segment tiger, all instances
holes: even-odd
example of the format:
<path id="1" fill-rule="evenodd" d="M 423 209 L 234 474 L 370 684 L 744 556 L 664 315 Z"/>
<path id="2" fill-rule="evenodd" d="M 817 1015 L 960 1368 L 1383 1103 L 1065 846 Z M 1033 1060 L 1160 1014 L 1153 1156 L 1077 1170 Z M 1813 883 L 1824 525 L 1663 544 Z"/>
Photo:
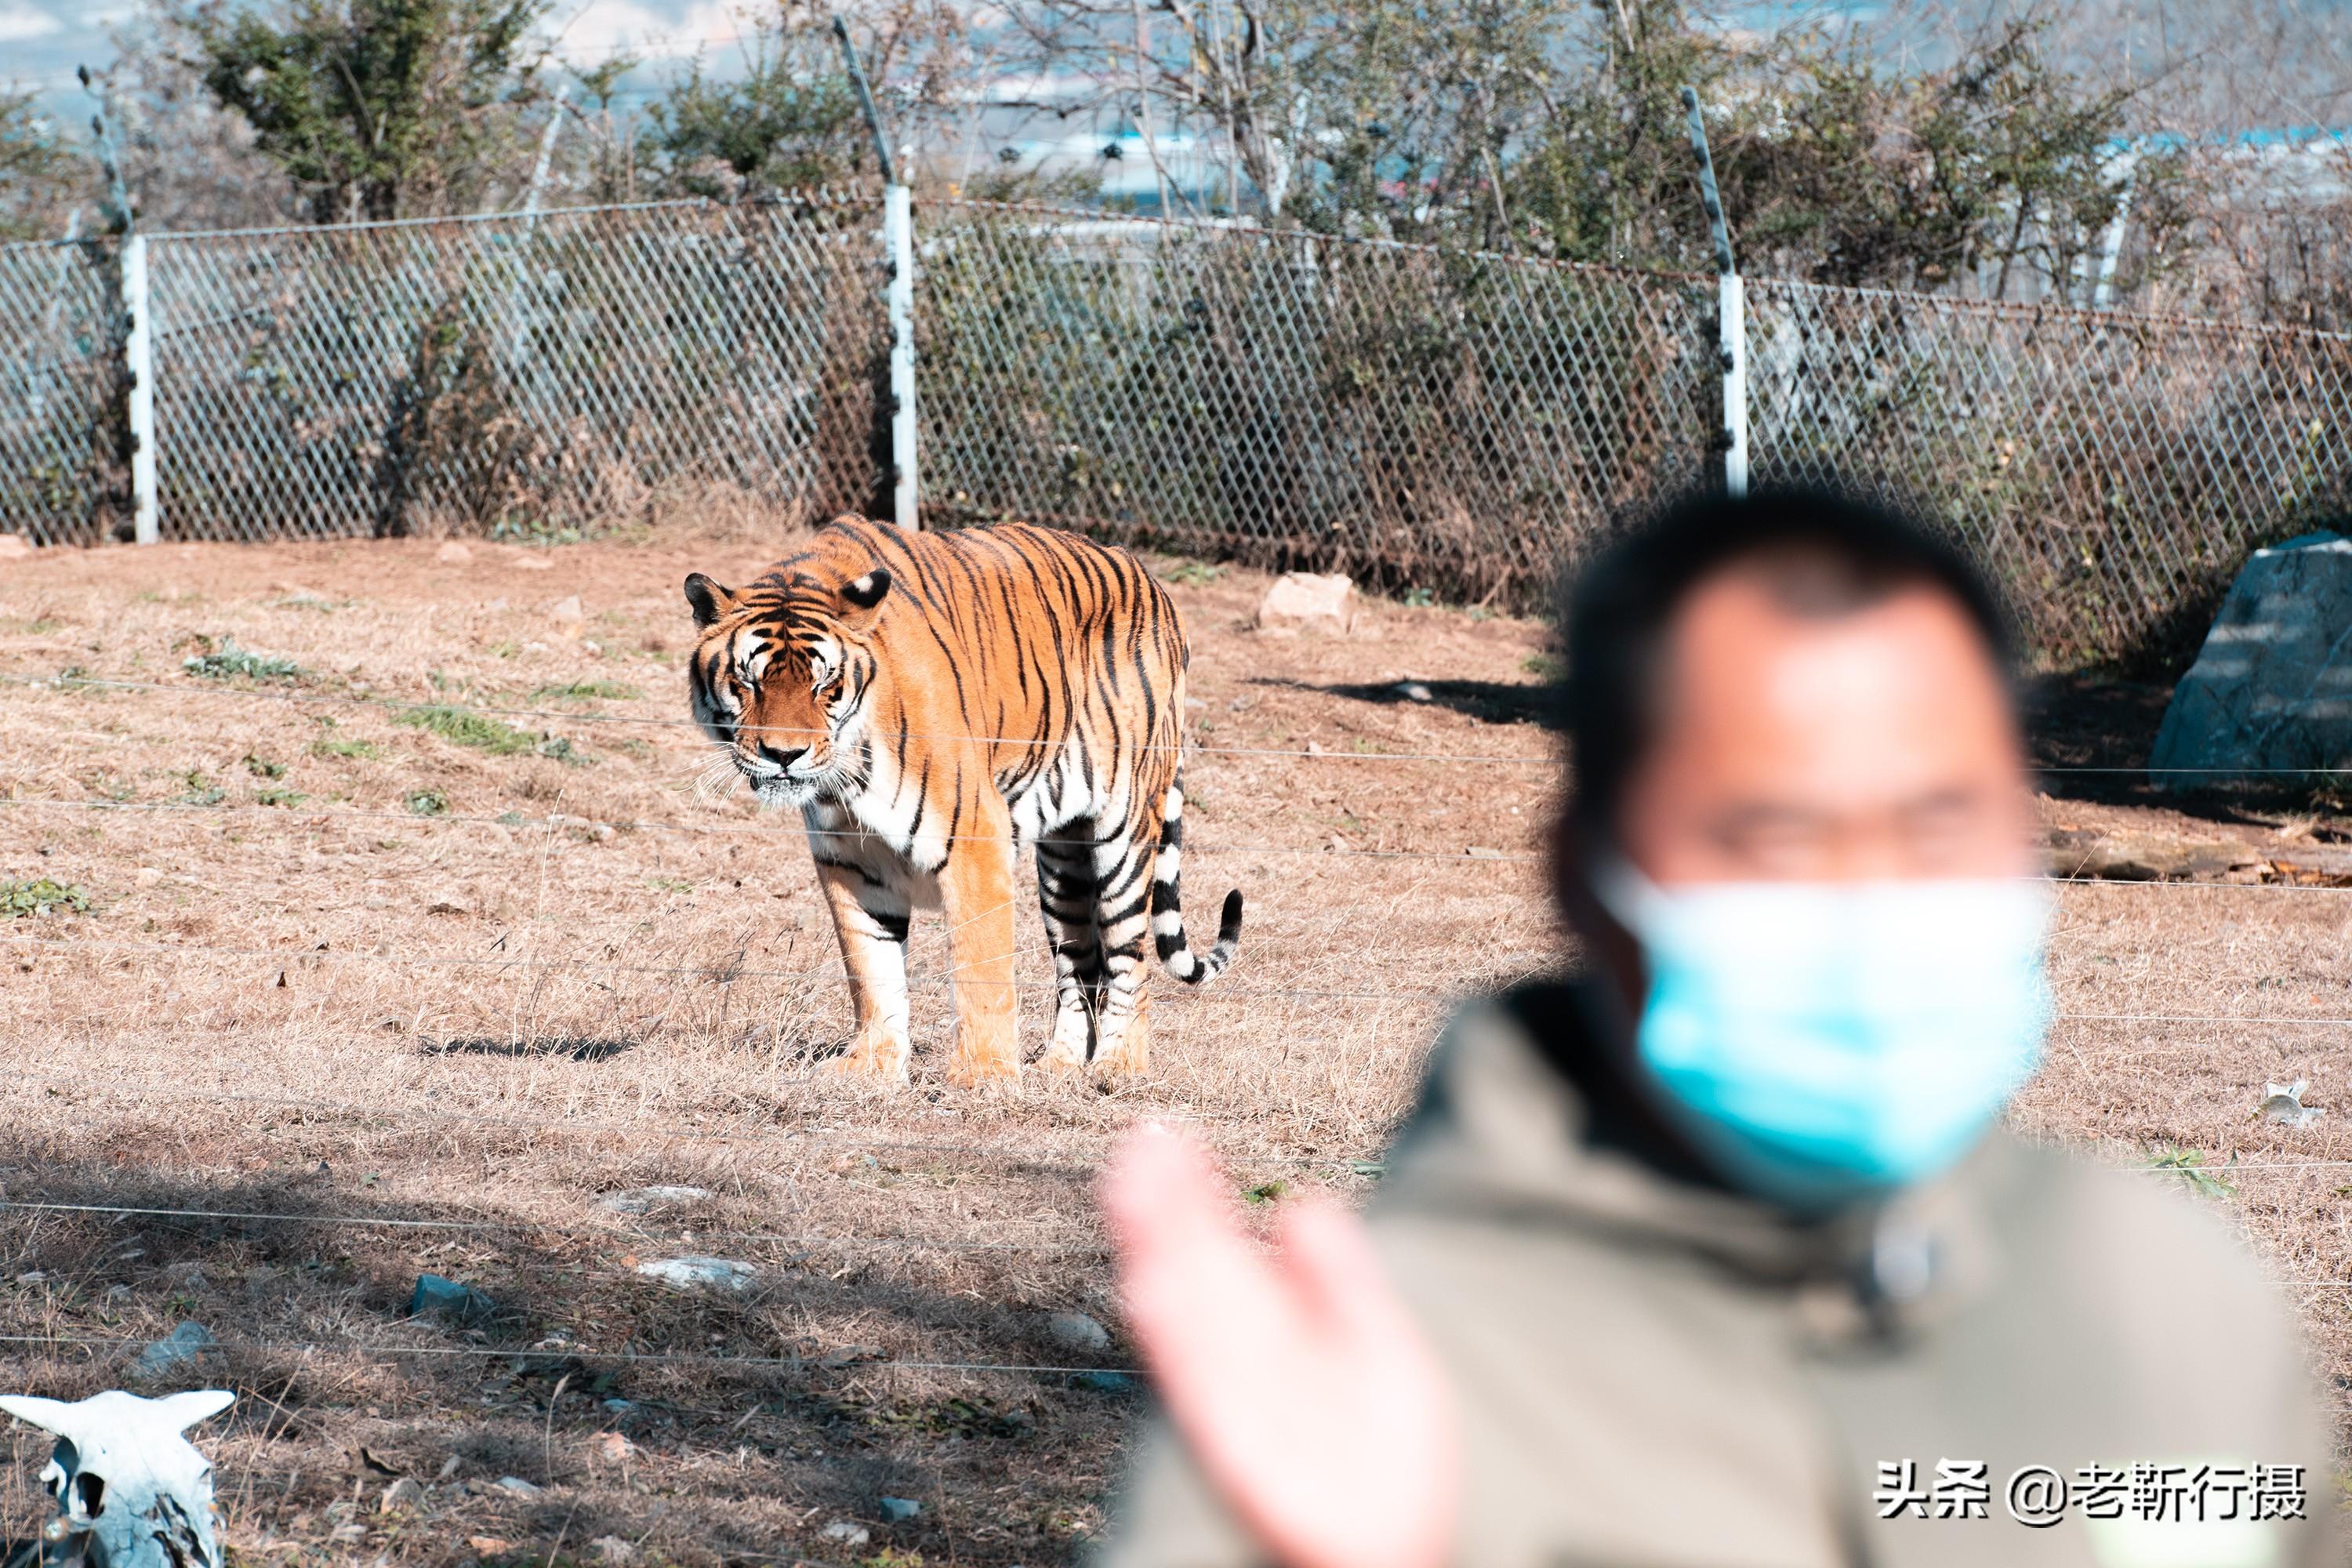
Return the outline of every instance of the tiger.
<path id="1" fill-rule="evenodd" d="M 1225 971 L 1238 950 L 1244 900 L 1229 891 L 1211 951 L 1192 952 L 1181 912 L 1182 744 L 1190 647 L 1173 600 L 1131 552 L 1026 523 L 922 532 L 845 515 L 817 530 L 807 547 L 738 589 L 695 572 L 683 584 L 698 631 L 689 674 L 692 716 L 764 805 L 800 811 L 847 973 L 856 1026 L 832 1069 L 904 1085 L 910 1054 L 907 952 L 912 910 L 937 908 L 945 915 L 955 1021 L 947 1074 L 955 1085 L 1020 1084 L 1013 889 L 1018 848 L 1034 847 L 1039 899 L 1055 975 L 1055 1016 L 1041 1068 L 1134 1074 L 1149 1070 L 1145 941 L 1176 980 L 1201 986 Z"/>

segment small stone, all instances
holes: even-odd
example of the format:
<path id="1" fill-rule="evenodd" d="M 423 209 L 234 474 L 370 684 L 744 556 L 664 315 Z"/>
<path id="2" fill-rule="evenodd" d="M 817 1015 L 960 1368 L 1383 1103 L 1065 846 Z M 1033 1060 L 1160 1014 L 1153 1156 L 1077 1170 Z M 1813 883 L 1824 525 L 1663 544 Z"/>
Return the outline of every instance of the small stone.
<path id="1" fill-rule="evenodd" d="M 551 570 L 554 564 L 553 561 L 544 556 L 527 553 L 519 553 L 509 558 L 509 564 L 516 569 L 530 571 L 543 571 Z"/>
<path id="2" fill-rule="evenodd" d="M 1125 1394 L 1132 1391 L 1135 1385 L 1134 1379 L 1125 1373 L 1108 1370 L 1088 1371 L 1078 1375 L 1076 1382 L 1084 1386 L 1107 1394 Z"/>
<path id="3" fill-rule="evenodd" d="M 512 1543 L 504 1538 L 484 1535 L 469 1536 L 467 1542 L 472 1550 L 486 1556 L 503 1554 L 512 1550 Z"/>
<path id="4" fill-rule="evenodd" d="M 394 1480 L 385 1487 L 380 1498 L 379 1512 L 392 1513 L 421 1506 L 426 1497 L 422 1484 L 411 1478 L 403 1477 Z"/>
<path id="5" fill-rule="evenodd" d="M 1352 581 L 1346 575 L 1289 573 L 1277 579 L 1262 598 L 1255 622 L 1261 630 L 1314 631 L 1344 636 L 1355 629 L 1360 609 Z"/>
<path id="6" fill-rule="evenodd" d="M 427 906 L 427 912 L 435 914 L 467 915 L 471 913 L 471 907 L 461 895 L 454 891 L 445 891 L 432 897 Z"/>
<path id="7" fill-rule="evenodd" d="M 1083 1352 L 1098 1352 L 1108 1348 L 1110 1336 L 1103 1325 L 1087 1314 L 1076 1312 L 1060 1312 L 1049 1316 L 1047 1322 L 1048 1333 L 1056 1343 L 1068 1350 Z"/>
<path id="8" fill-rule="evenodd" d="M 210 1331 L 199 1322 L 188 1321 L 179 1324 L 169 1336 L 144 1348 L 131 1370 L 135 1377 L 155 1377 L 173 1373 L 199 1360 L 207 1352 L 216 1348 L 217 1342 Z"/>
<path id="9" fill-rule="evenodd" d="M 625 1435 L 615 1431 L 606 1431 L 595 1435 L 593 1440 L 601 1456 L 611 1462 L 621 1463 L 634 1458 L 637 1452 L 636 1447 Z"/>
<path id="10" fill-rule="evenodd" d="M 625 1414 L 636 1409 L 635 1402 L 622 1397 L 610 1397 L 602 1402 L 602 1408 L 610 1413 L 618 1414 Z"/>
<path id="11" fill-rule="evenodd" d="M 407 1315 L 413 1318 L 434 1317 L 463 1327 L 477 1324 L 497 1314 L 497 1302 L 481 1291 L 436 1274 L 419 1275 L 408 1303 Z"/>
<path id="12" fill-rule="evenodd" d="M 638 1551 L 634 1544 L 617 1536 L 610 1534 L 593 1539 L 590 1543 L 598 1559 L 603 1562 L 614 1564 L 625 1564 L 635 1561 Z"/>
<path id="13" fill-rule="evenodd" d="M 16 1283 L 21 1286 L 30 1286 L 43 1284 L 47 1279 L 46 1272 L 41 1270 L 29 1270 L 16 1276 Z"/>
<path id="14" fill-rule="evenodd" d="M 711 1198 L 710 1190 L 690 1185 L 653 1185 L 646 1187 L 607 1194 L 597 1200 L 599 1206 L 620 1215 L 643 1215 L 660 1208 L 695 1204 Z"/>
<path id="15" fill-rule="evenodd" d="M 884 1496 L 877 1500 L 880 1511 L 886 1521 L 893 1523 L 904 1522 L 919 1516 L 922 1507 L 918 1500 Z"/>
<path id="16" fill-rule="evenodd" d="M 495 1485 L 497 1489 L 527 1499 L 541 1496 L 544 1489 L 520 1477 L 506 1476 L 499 1479 Z"/>
<path id="17" fill-rule="evenodd" d="M 22 535 L 15 533 L 0 534 L 0 559 L 16 559 L 26 557 L 34 553 L 34 547 L 28 539 Z"/>
<path id="18" fill-rule="evenodd" d="M 580 623 L 585 618 L 581 597 L 575 594 L 555 603 L 550 608 L 549 613 L 551 618 L 559 622 Z"/>
<path id="19" fill-rule="evenodd" d="M 134 880 L 137 886 L 143 889 L 156 886 L 163 880 L 164 873 L 159 868 L 152 867 L 142 867 L 135 872 Z"/>
<path id="20" fill-rule="evenodd" d="M 1407 700 L 1414 702 L 1426 703 L 1433 700 L 1433 696 L 1429 687 L 1421 682 L 1409 680 L 1399 683 L 1394 689 Z"/>
<path id="21" fill-rule="evenodd" d="M 470 549 L 463 542 L 452 540 L 442 543 L 436 552 L 436 558 L 439 563 L 453 564 L 463 564 L 471 561 L 472 555 Z"/>
<path id="22" fill-rule="evenodd" d="M 1465 857 L 1475 859 L 1488 859 L 1493 860 L 1505 858 L 1505 852 L 1494 847 L 1479 846 L 1466 847 Z"/>
<path id="23" fill-rule="evenodd" d="M 870 1531 L 865 1527 L 850 1521 L 838 1519 L 829 1521 L 820 1533 L 820 1538 L 827 1542 L 851 1547 L 864 1546 L 871 1542 Z"/>
<path id="24" fill-rule="evenodd" d="M 752 1266 L 738 1261 L 705 1257 L 682 1257 L 639 1263 L 635 1272 L 679 1289 L 710 1289 L 737 1293 L 748 1290 L 756 1283 L 757 1272 Z"/>

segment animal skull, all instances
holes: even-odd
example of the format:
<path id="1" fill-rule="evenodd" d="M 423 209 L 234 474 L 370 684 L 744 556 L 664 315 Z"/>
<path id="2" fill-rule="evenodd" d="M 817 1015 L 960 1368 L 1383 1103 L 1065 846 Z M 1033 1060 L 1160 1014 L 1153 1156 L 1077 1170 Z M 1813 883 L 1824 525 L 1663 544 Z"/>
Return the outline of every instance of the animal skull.
<path id="1" fill-rule="evenodd" d="M 236 1396 L 226 1390 L 189 1391 L 155 1400 L 112 1390 L 73 1404 L 31 1396 L 0 1396 L 0 1408 L 58 1439 L 40 1478 L 61 1510 L 44 1530 L 44 1564 L 87 1564 L 87 1568 L 220 1568 L 210 1464 L 182 1435 L 186 1428 L 229 1407 Z"/>

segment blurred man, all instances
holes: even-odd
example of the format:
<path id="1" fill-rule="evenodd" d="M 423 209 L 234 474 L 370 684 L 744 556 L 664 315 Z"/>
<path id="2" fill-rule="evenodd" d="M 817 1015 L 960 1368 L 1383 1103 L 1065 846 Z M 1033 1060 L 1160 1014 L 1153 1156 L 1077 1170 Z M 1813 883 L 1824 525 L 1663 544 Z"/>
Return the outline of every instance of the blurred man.
<path id="1" fill-rule="evenodd" d="M 1146 1447 L 1105 1561 L 1115 1568 L 1876 1564 L 2291 1565 L 2325 1560 L 2336 1488 L 2299 1342 L 2252 1260 L 2221 1226 L 2142 1175 L 2105 1170 L 1988 1130 L 2036 1063 L 2049 1007 L 2040 956 L 2050 914 L 1999 608 L 1972 570 L 1931 533 L 1874 509 L 1817 496 L 1696 500 L 1630 536 L 1586 572 L 1569 604 L 1566 721 L 1576 786 L 1558 837 L 1557 896 L 1587 955 L 1580 979 L 1525 986 L 1466 1011 L 1442 1044 L 1366 1224 L 1328 1205 L 1293 1205 L 1274 1258 L 1247 1245 L 1205 1159 L 1165 1133 L 1135 1140 L 1105 1183 L 1129 1315 L 1169 1413 Z"/>

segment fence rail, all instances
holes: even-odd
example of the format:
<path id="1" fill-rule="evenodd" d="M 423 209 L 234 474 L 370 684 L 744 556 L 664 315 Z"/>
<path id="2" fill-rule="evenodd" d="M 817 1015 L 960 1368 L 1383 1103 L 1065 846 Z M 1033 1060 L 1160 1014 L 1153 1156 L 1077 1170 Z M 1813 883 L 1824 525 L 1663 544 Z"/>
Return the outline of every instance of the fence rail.
<path id="1" fill-rule="evenodd" d="M 950 200 L 919 209 L 916 321 L 924 509 L 943 523 L 1034 518 L 1142 544 L 1334 570 L 1491 602 L 1530 605 L 1613 513 L 1708 470 L 1722 426 L 1713 280 L 1298 233 Z M 635 514 L 706 487 L 749 493 L 798 518 L 887 507 L 889 389 L 878 198 L 815 195 L 756 208 L 677 202 L 490 217 L 150 237 L 158 456 L 164 538 L 257 541 L 449 530 L 533 535 Z M 1899 480 L 1955 523 L 2010 591 L 2040 655 L 2053 663 L 2127 657 L 2189 636 L 2247 549 L 2352 505 L 2352 339 L 2337 335 L 1751 279 L 1748 298 L 1752 465 L 1761 479 L 1864 474 Z M 0 528 L 44 543 L 95 542 L 121 526 L 127 464 L 112 241 L 0 247 Z"/>

